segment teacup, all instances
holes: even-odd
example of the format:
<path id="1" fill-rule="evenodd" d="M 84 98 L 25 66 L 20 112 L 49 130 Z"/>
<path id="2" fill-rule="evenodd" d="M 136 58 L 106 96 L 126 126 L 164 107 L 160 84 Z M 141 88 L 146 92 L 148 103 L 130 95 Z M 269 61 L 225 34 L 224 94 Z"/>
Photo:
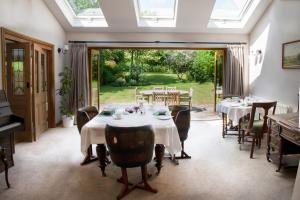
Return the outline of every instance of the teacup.
<path id="1" fill-rule="evenodd" d="M 117 119 L 121 119 L 122 117 L 122 112 L 118 111 L 115 113 L 115 118 Z"/>

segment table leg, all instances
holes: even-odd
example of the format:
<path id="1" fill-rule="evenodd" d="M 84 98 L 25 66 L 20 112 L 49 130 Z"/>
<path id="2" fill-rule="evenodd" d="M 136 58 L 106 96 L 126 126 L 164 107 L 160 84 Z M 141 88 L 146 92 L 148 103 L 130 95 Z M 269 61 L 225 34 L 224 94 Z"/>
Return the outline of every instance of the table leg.
<path id="1" fill-rule="evenodd" d="M 107 160 L 108 160 L 107 156 L 107 152 L 105 144 L 98 144 L 96 148 L 97 155 L 99 160 L 100 165 L 98 166 L 100 167 L 102 172 L 102 176 L 104 177 L 106 176 L 105 169 L 106 165 L 107 167 Z"/>
<path id="2" fill-rule="evenodd" d="M 282 165 L 283 150 L 283 144 L 284 146 L 283 141 L 281 138 L 279 149 L 279 162 L 278 167 L 276 171 L 276 172 L 280 172 Z"/>
<path id="3" fill-rule="evenodd" d="M 239 119 L 238 126 L 238 144 L 241 144 L 241 123 L 242 119 Z"/>
<path id="4" fill-rule="evenodd" d="M 164 152 L 165 148 L 164 145 L 160 144 L 156 144 L 155 149 L 156 165 L 155 165 L 157 169 L 157 175 L 159 174 L 162 167 L 162 160 L 164 156 Z"/>
<path id="5" fill-rule="evenodd" d="M 92 149 L 92 145 L 90 145 L 87 151 L 87 154 L 84 159 L 81 163 L 81 165 L 85 165 L 98 160 L 98 158 L 94 156 L 93 157 Z"/>
<path id="6" fill-rule="evenodd" d="M 225 123 L 225 113 L 222 113 L 222 137 L 225 138 L 225 128 L 226 124 Z"/>
<path id="7" fill-rule="evenodd" d="M 228 126 L 227 121 L 228 121 L 227 117 L 227 113 L 224 113 L 225 117 L 225 135 L 226 135 L 228 130 Z"/>
<path id="8" fill-rule="evenodd" d="M 269 162 L 271 162 L 270 157 L 270 153 L 271 147 L 270 149 L 271 134 L 272 120 L 269 120 L 269 125 L 267 126 L 269 126 L 268 130 L 267 139 L 267 151 L 266 155 L 268 163 Z"/>

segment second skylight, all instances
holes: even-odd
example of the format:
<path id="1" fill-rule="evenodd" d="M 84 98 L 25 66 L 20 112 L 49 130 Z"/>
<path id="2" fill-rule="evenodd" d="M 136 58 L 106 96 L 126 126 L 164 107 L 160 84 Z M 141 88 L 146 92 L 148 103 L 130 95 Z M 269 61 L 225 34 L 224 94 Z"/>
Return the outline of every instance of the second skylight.
<path id="1" fill-rule="evenodd" d="M 135 7 L 137 15 L 138 20 L 138 24 L 139 26 L 148 27 L 175 27 L 176 25 L 176 16 L 177 4 L 177 0 L 135 0 Z"/>

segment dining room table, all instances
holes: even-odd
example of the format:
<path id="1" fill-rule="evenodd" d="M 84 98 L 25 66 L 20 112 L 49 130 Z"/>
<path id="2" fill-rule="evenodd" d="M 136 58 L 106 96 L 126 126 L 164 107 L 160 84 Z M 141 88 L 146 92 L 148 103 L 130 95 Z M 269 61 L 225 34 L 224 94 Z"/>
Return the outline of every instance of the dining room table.
<path id="1" fill-rule="evenodd" d="M 105 114 L 103 111 L 83 126 L 81 133 L 81 152 L 86 156 L 88 148 L 91 144 L 96 144 L 96 150 L 103 176 L 106 176 L 105 172 L 105 168 L 109 163 L 107 155 L 105 133 L 105 128 L 107 124 L 120 127 L 133 127 L 147 125 L 151 125 L 155 136 L 155 153 L 157 173 L 159 174 L 162 166 L 162 161 L 165 149 L 175 158 L 175 154 L 181 152 L 182 149 L 178 132 L 169 110 L 168 107 L 160 105 L 138 105 L 112 104 L 107 106 L 102 110 L 112 110 L 111 114 Z"/>
<path id="2" fill-rule="evenodd" d="M 264 100 L 255 98 L 247 97 L 243 98 L 245 99 L 234 97 L 232 98 L 227 98 L 223 100 L 217 104 L 216 109 L 217 113 L 221 114 L 223 123 L 222 124 L 222 136 L 224 137 L 227 135 L 238 135 L 238 141 L 240 144 L 241 140 L 240 129 L 242 119 L 246 116 L 250 114 L 252 109 L 252 103 L 255 102 L 263 101 Z M 230 127 L 228 130 L 228 121 L 230 121 Z M 228 133 L 228 131 L 233 131 L 238 133 Z"/>

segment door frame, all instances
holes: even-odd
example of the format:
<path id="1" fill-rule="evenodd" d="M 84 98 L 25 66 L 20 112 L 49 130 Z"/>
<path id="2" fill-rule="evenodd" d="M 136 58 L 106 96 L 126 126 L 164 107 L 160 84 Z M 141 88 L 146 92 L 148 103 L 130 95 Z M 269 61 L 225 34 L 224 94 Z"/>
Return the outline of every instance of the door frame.
<path id="1" fill-rule="evenodd" d="M 21 34 L 3 27 L 0 27 L 1 36 L 0 41 L 1 48 L 0 49 L 1 61 L 0 63 L 2 75 L 2 89 L 7 90 L 7 76 L 6 78 L 7 73 L 5 67 L 5 53 L 6 55 L 5 48 L 5 40 L 9 40 L 17 42 L 26 43 L 30 43 L 30 52 L 31 56 L 30 63 L 30 69 L 33 69 L 33 45 L 36 44 L 40 45 L 43 49 L 47 50 L 48 54 L 48 58 L 47 62 L 48 66 L 48 86 L 47 84 L 48 90 L 48 128 L 56 128 L 55 111 L 55 79 L 54 74 L 55 76 L 54 61 L 54 50 L 55 46 L 53 44 L 28 36 Z M 30 77 L 30 97 L 29 102 L 32 107 L 30 115 L 31 121 L 31 137 L 25 140 L 31 141 L 35 141 L 35 132 L 33 129 L 34 122 L 33 119 L 33 108 L 34 110 L 33 101 L 33 84 L 34 86 L 32 74 L 31 72 Z"/>
<path id="2" fill-rule="evenodd" d="M 222 83 L 222 88 L 224 92 L 224 72 L 226 61 L 227 49 L 225 48 L 218 48 L 198 47 L 200 48 L 194 47 L 128 47 L 124 46 L 120 47 L 98 46 L 89 46 L 88 49 L 88 65 L 90 80 L 90 89 L 89 93 L 90 97 L 90 105 L 92 105 L 92 70 L 91 55 L 91 51 L 93 50 L 112 49 L 126 49 L 124 50 L 133 49 L 154 49 L 173 50 L 219 50 L 223 51 L 224 58 L 223 59 L 223 64 Z M 214 77 L 214 82 L 213 80 L 214 88 L 214 92 L 213 96 L 214 102 L 214 112 L 216 112 L 216 103 L 217 105 L 216 98 L 216 58 L 215 56 Z M 99 103 L 100 99 L 98 96 L 98 101 Z M 100 89 L 99 87 L 98 90 Z"/>

